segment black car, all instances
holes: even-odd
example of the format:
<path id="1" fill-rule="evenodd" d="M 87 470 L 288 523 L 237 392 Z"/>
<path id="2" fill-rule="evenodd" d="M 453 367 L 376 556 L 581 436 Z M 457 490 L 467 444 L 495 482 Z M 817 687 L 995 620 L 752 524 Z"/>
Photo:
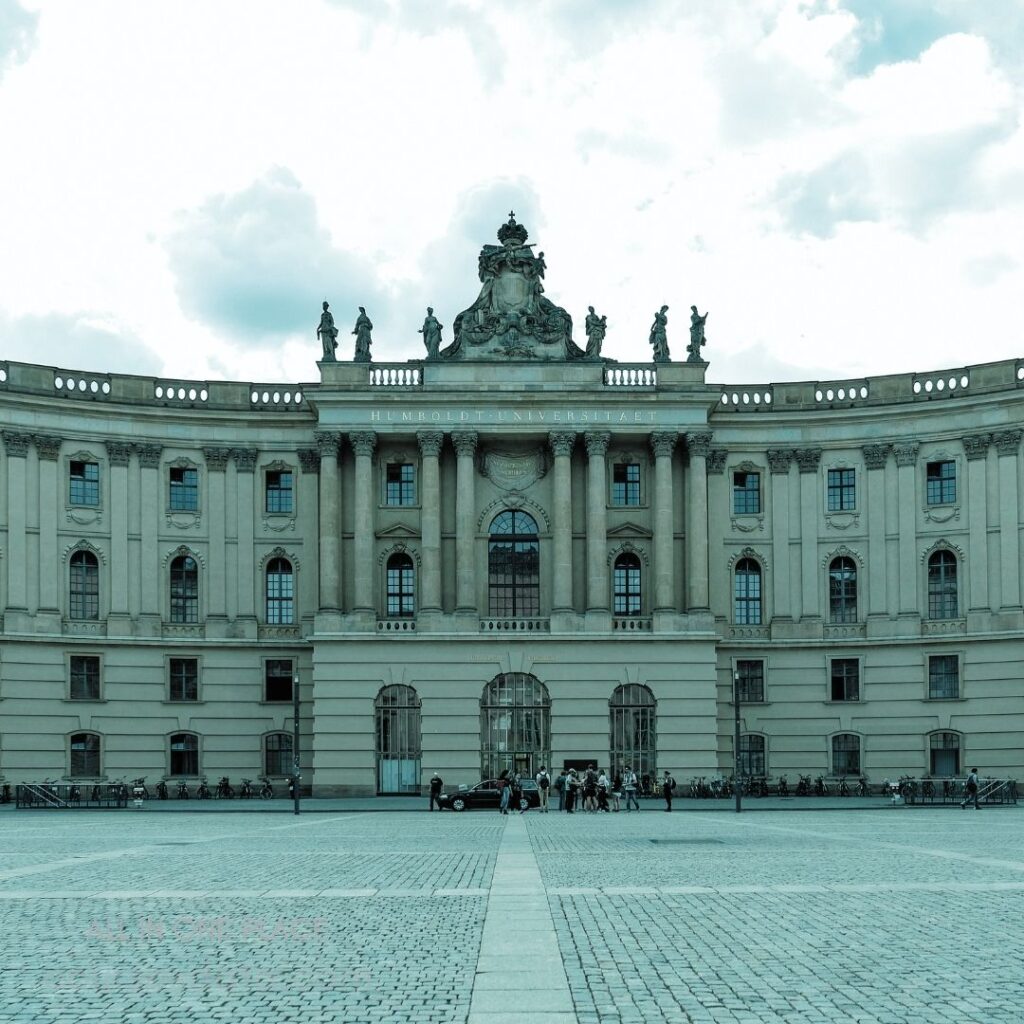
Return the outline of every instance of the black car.
<path id="1" fill-rule="evenodd" d="M 441 808 L 448 808 L 454 811 L 463 811 L 471 809 L 498 809 L 500 804 L 500 793 L 497 778 L 481 782 L 473 787 L 442 794 L 439 799 Z M 521 781 L 522 794 L 518 808 L 510 806 L 510 810 L 539 807 L 539 788 L 533 779 Z"/>

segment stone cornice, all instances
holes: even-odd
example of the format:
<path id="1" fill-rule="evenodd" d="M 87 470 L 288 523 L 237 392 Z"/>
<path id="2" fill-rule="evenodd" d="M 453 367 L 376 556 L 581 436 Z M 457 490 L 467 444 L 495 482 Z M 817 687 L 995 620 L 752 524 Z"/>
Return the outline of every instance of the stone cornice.
<path id="1" fill-rule="evenodd" d="M 549 433 L 549 443 L 555 457 L 567 457 L 571 456 L 577 440 L 577 434 L 572 431 L 558 431 Z"/>
<path id="2" fill-rule="evenodd" d="M 712 431 L 704 431 L 700 432 L 685 433 L 685 439 L 687 451 L 690 457 L 706 457 L 710 451 L 713 435 Z"/>
<path id="3" fill-rule="evenodd" d="M 602 457 L 607 453 L 611 436 L 609 432 L 595 432 L 589 431 L 584 433 L 584 440 L 588 458 L 595 458 Z"/>
<path id="4" fill-rule="evenodd" d="M 666 457 L 670 457 L 672 454 L 678 441 L 678 432 L 674 431 L 661 431 L 651 433 L 650 438 L 650 442 L 655 458 Z"/>
<path id="5" fill-rule="evenodd" d="M 440 454 L 444 440 L 444 433 L 440 431 L 417 431 L 416 435 L 422 457 L 437 458 Z M 375 446 L 376 435 L 371 435 L 374 439 Z M 372 446 L 368 454 L 372 454 Z M 357 449 L 357 455 L 361 453 Z M 355 447 L 355 441 L 352 446 Z"/>
<path id="6" fill-rule="evenodd" d="M 787 475 L 792 463 L 794 454 L 792 449 L 784 448 L 786 449 L 768 449 L 766 454 L 769 466 L 770 473 L 774 475 Z"/>
<path id="7" fill-rule="evenodd" d="M 883 469 L 886 465 L 893 446 L 887 443 L 882 443 L 878 444 L 868 444 L 862 446 L 862 453 L 865 463 L 867 470 L 878 469 Z"/>
<path id="8" fill-rule="evenodd" d="M 971 435 L 964 436 L 962 440 L 967 460 L 972 461 L 979 459 L 984 459 L 987 455 L 988 449 L 992 439 L 992 435 L 988 433 Z"/>
<path id="9" fill-rule="evenodd" d="M 898 467 L 905 467 L 915 465 L 920 447 L 920 442 L 905 442 L 893 444 L 892 450 L 895 460 Z"/>
<path id="10" fill-rule="evenodd" d="M 473 457 L 477 448 L 479 439 L 476 431 L 455 431 L 451 433 L 452 443 L 458 457 Z"/>
<path id="11" fill-rule="evenodd" d="M 372 457 L 377 443 L 377 436 L 375 432 L 371 431 L 359 431 L 349 433 L 349 441 L 356 456 L 359 457 Z"/>

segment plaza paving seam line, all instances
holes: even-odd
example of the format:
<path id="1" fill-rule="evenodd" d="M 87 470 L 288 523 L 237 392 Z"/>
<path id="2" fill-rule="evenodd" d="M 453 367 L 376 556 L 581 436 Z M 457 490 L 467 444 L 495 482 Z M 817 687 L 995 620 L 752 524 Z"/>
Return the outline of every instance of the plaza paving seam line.
<path id="1" fill-rule="evenodd" d="M 579 1024 L 564 967 L 540 869 L 522 817 L 513 814 L 506 822 L 494 867 L 475 975 L 467 1024 Z M 529 969 L 524 968 L 524 951 L 528 951 Z"/>

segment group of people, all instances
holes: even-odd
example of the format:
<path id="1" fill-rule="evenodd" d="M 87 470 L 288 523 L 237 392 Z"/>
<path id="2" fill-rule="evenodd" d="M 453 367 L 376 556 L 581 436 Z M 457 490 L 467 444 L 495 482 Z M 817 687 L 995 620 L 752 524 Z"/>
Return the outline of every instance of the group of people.
<path id="1" fill-rule="evenodd" d="M 635 771 L 628 765 L 610 774 L 595 764 L 583 770 L 563 769 L 554 779 L 543 765 L 536 777 L 540 798 L 540 811 L 547 812 L 549 808 L 548 792 L 553 788 L 558 798 L 558 810 L 571 814 L 578 810 L 589 813 L 640 810 L 638 798 L 641 784 Z M 666 769 L 660 788 L 666 803 L 665 811 L 670 811 L 675 781 Z"/>

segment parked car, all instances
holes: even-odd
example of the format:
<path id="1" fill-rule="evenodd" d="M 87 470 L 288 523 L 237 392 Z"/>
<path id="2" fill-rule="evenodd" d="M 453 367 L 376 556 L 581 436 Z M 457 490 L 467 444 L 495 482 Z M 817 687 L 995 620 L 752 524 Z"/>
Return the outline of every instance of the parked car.
<path id="1" fill-rule="evenodd" d="M 447 808 L 457 811 L 463 811 L 471 809 L 486 809 L 497 810 L 500 804 L 500 795 L 497 778 L 481 782 L 473 787 L 442 794 L 439 801 L 442 809 Z M 519 809 L 534 808 L 539 806 L 539 790 L 535 780 L 525 780 L 521 782 L 522 792 Z"/>

